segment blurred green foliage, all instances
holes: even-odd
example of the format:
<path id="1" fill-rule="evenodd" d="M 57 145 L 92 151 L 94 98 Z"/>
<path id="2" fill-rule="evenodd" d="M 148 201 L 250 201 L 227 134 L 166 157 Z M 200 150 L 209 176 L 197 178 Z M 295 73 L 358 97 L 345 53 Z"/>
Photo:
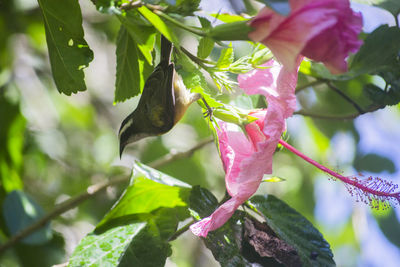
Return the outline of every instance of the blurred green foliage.
<path id="1" fill-rule="evenodd" d="M 119 20 L 129 32 L 134 30 L 128 21 L 99 13 L 91 2 L 80 2 L 86 41 L 82 40 L 84 32 L 78 32 L 78 39 L 84 46 L 86 56 L 66 67 L 79 71 L 81 80 L 70 89 L 68 81 L 61 81 L 67 90 L 55 82 L 49 62 L 54 61 L 54 52 L 47 52 L 45 23 L 39 5 L 33 1 L 1 1 L 0 18 L 0 201 L 2 211 L 0 219 L 0 241 L 3 245 L 15 233 L 54 209 L 55 205 L 88 190 L 91 185 L 105 182 L 120 177 L 129 177 L 134 158 L 147 164 L 175 150 L 186 150 L 214 132 L 203 118 L 200 107 L 193 105 L 179 125 L 165 136 L 146 139 L 130 147 L 122 162 L 118 157 L 117 127 L 136 104 L 137 98 L 115 104 L 138 94 L 148 72 L 140 71 L 141 78 L 134 83 L 119 73 L 115 79 L 116 64 L 123 63 L 124 56 L 134 54 L 141 59 L 143 69 L 150 68 L 154 55 L 151 51 L 155 41 L 155 29 L 148 23 L 143 34 L 134 40 L 120 33 L 118 38 Z M 36 232 L 38 242 L 20 242 L 0 255 L 0 266 L 47 266 L 67 262 L 82 238 L 91 232 L 80 246 L 91 245 L 92 239 L 98 237 L 93 231 L 127 185 L 109 187 L 103 192 L 56 218 L 40 232 Z M 262 183 L 259 193 L 273 194 L 282 199 L 304 216 L 322 232 L 334 252 L 350 247 L 354 252 L 346 262 L 356 262 L 361 252 L 355 221 L 362 217 L 359 205 L 352 207 L 353 216 L 346 219 L 342 227 L 333 232 L 315 217 L 316 195 L 315 179 L 320 179 L 320 173 L 293 155 L 283 150 L 276 153 L 274 160 L 274 175 L 284 178 L 282 183 Z M 136 221 L 128 226 L 111 229 L 122 235 L 128 244 L 145 241 L 159 246 L 162 256 L 153 260 L 162 262 L 173 253 L 169 260 L 181 266 L 207 266 L 218 265 L 201 240 L 188 233 L 168 245 L 166 240 L 178 225 L 178 219 L 164 224 L 169 229 L 160 229 L 159 221 L 172 206 L 144 212 L 150 217 L 146 226 Z M 372 61 L 364 62 L 355 56 L 353 62 L 355 70 L 346 77 L 328 77 L 319 64 L 303 62 L 299 76 L 299 87 L 319 79 L 327 79 L 366 110 L 388 104 L 398 103 L 398 99 L 377 98 L 376 94 L 395 92 L 397 98 L 399 73 L 394 71 L 391 76 L 365 69 Z M 161 171 L 188 184 L 210 188 L 205 194 L 211 206 L 217 201 L 211 192 L 220 200 L 224 194 L 224 175 L 216 147 L 209 144 L 192 155 L 160 167 Z M 288 132 L 291 141 L 318 161 L 333 164 L 329 159 L 332 152 L 329 148 L 334 137 L 341 133 L 348 133 L 356 146 L 361 136 L 352 120 L 329 120 L 298 118 L 298 132 Z M 351 104 L 345 101 L 324 83 L 309 86 L 297 94 L 300 107 L 315 114 L 349 115 L 357 112 Z M 255 57 L 237 62 L 231 47 L 210 49 L 215 44 L 203 37 L 199 57 L 220 55 L 212 59 L 239 74 L 255 62 L 266 60 Z M 353 164 L 357 171 L 394 172 L 396 166 L 390 158 L 372 154 L 364 154 L 354 146 L 355 154 L 341 169 L 346 169 Z M 217 91 L 185 55 L 176 59 L 185 67 L 178 71 L 183 77 L 187 86 L 194 91 L 200 87 L 211 95 Z M 375 216 L 383 232 L 394 245 L 399 246 L 397 235 L 399 224 L 393 210 L 386 214 L 377 212 Z M 179 4 L 170 8 L 171 12 L 193 12 L 197 5 L 189 6 L 186 1 L 175 1 Z M 108 14 L 116 11 L 110 1 L 97 1 L 97 9 Z M 234 239 L 236 230 L 233 226 L 228 240 L 219 232 L 209 240 L 228 243 Z M 161 23 L 157 29 L 173 38 L 183 40 L 185 36 L 168 33 L 168 27 Z M 126 50 L 117 39 L 127 42 L 137 42 L 138 51 Z M 230 87 L 227 77 L 216 75 L 213 79 L 222 87 Z M 96 56 L 86 71 L 77 68 L 91 61 L 91 51 L 85 46 L 87 41 Z M 386 39 L 391 48 L 384 51 L 392 56 L 400 47 Z M 264 103 L 257 98 L 242 104 L 261 107 Z M 374 74 L 380 75 L 391 87 L 384 89 Z M 69 94 L 88 87 L 86 91 L 70 97 L 59 94 L 57 90 Z M 81 264 L 83 256 L 74 254 L 70 263 Z M 399 29 L 384 26 L 377 32 L 395 31 Z M 384 38 L 372 39 L 372 45 L 379 45 Z M 209 98 L 208 102 L 218 107 L 219 102 Z M 217 99 L 229 100 L 230 96 L 224 94 Z M 221 253 L 220 258 L 237 260 Z M 234 50 L 247 49 L 242 43 Z M 399 63 L 397 59 L 389 65 L 396 67 Z M 86 79 L 86 87 L 82 87 L 84 72 Z M 370 84 L 377 86 L 365 93 Z M 236 226 L 236 217 L 228 223 Z M 191 202 L 193 211 L 200 207 Z M 131 20 L 142 18 L 136 13 Z M 159 16 L 148 18 L 158 22 Z M 193 194 L 198 193 L 199 187 L 194 187 Z M 398 104 L 391 111 L 399 112 Z M 126 94 L 130 83 L 133 89 Z M 180 211 L 176 211 L 176 217 L 182 216 Z M 146 10 L 142 10 L 145 16 L 150 16 Z M 131 259 L 129 254 L 122 261 Z M 216 243 L 205 243 L 209 247 Z M 380 57 L 379 52 L 372 60 Z M 276 1 L 262 1 L 272 4 Z M 115 43 L 118 43 L 115 57 Z M 98 235 L 108 235 L 106 231 Z"/>

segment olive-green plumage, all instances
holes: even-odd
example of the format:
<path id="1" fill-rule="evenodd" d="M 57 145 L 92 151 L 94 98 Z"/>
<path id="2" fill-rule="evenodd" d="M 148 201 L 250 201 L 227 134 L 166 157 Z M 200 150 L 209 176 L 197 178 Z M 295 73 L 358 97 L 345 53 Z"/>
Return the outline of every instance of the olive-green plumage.
<path id="1" fill-rule="evenodd" d="M 126 145 L 146 137 L 160 135 L 166 133 L 176 124 L 183 115 L 189 105 L 202 97 L 198 94 L 193 94 L 188 91 L 183 84 L 182 80 L 174 70 L 174 64 L 170 62 L 170 58 L 172 50 L 172 44 L 163 36 L 161 36 L 161 51 L 160 62 L 156 67 L 145 83 L 142 94 L 137 107 L 122 123 L 119 131 L 120 147 L 120 156 Z"/>

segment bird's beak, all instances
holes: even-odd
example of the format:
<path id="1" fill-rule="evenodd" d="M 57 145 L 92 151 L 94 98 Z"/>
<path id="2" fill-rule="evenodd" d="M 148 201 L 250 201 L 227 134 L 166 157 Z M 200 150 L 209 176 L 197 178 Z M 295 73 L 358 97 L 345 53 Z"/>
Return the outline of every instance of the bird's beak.
<path id="1" fill-rule="evenodd" d="M 121 159 L 123 151 L 126 145 L 127 144 L 121 143 L 120 144 L 120 151 L 119 149 L 120 155 L 120 159 Z"/>

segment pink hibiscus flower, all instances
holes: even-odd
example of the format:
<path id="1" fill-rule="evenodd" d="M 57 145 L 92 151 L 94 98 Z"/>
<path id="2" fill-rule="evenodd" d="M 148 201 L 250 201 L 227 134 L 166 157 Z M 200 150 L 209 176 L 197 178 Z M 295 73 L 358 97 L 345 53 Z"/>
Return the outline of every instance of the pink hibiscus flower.
<path id="1" fill-rule="evenodd" d="M 266 7 L 260 10 L 259 14 L 250 21 L 250 24 L 255 30 L 248 34 L 249 38 L 256 42 L 260 42 L 268 46 L 277 59 L 290 70 L 296 69 L 296 58 L 300 54 L 313 60 L 322 62 L 332 73 L 337 74 L 347 71 L 347 63 L 345 60 L 348 56 L 349 52 L 357 52 L 363 41 L 358 40 L 358 36 L 362 28 L 362 15 L 353 11 L 348 0 L 290 0 L 291 12 L 287 17 L 281 15 Z"/>
<path id="2" fill-rule="evenodd" d="M 260 119 L 245 126 L 248 138 L 236 128 L 232 128 L 228 123 L 220 122 L 220 129 L 218 133 L 221 156 L 226 174 L 225 178 L 227 191 L 232 198 L 223 204 L 208 217 L 201 220 L 191 226 L 192 232 L 199 236 L 207 236 L 208 232 L 216 229 L 223 225 L 233 214 L 237 208 L 256 192 L 262 179 L 264 174 L 268 174 L 272 173 L 272 157 L 278 143 L 281 135 L 285 129 L 285 119 L 291 116 L 296 106 L 296 101 L 294 93 L 297 81 L 297 68 L 290 72 L 285 68 L 271 60 L 263 65 L 270 68 L 264 69 L 257 69 L 238 76 L 239 86 L 248 94 L 264 94 L 268 102 L 268 110 L 260 110 L 252 112 L 251 115 Z M 299 65 L 302 59 L 298 57 L 297 64 Z"/>

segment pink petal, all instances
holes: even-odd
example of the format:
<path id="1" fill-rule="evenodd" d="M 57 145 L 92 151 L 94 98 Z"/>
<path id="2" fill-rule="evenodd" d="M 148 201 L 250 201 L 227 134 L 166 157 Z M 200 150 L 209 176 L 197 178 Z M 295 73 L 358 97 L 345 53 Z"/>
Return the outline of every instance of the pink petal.
<path id="1" fill-rule="evenodd" d="M 268 174 L 272 173 L 272 158 L 281 135 L 285 128 L 285 119 L 292 114 L 296 104 L 294 92 L 297 81 L 297 69 L 302 59 L 299 57 L 296 62 L 297 66 L 294 71 L 288 71 L 286 67 L 283 67 L 277 64 L 272 60 L 265 64 L 271 68 L 265 69 L 258 69 L 249 73 L 239 75 L 238 80 L 240 85 L 244 91 L 250 94 L 262 94 L 266 96 L 268 103 L 268 110 L 256 110 L 250 114 L 260 119 L 245 126 L 248 137 L 237 129 L 239 127 L 232 128 L 228 123 L 220 122 L 220 129 L 217 131 L 219 139 L 220 152 L 226 174 L 225 178 L 227 191 L 232 198 L 223 204 L 208 217 L 201 220 L 191 226 L 191 230 L 196 235 L 206 237 L 209 231 L 213 231 L 223 225 L 233 214 L 238 207 L 255 193 L 259 186 L 264 174 Z"/>
<path id="2" fill-rule="evenodd" d="M 277 59 L 291 71 L 295 69 L 297 56 L 301 54 L 314 60 L 323 62 L 333 73 L 343 72 L 348 68 L 345 59 L 350 52 L 356 52 L 359 48 L 362 42 L 357 39 L 362 27 L 362 19 L 360 14 L 353 12 L 350 7 L 348 0 L 304 0 L 300 1 L 292 0 L 290 2 L 292 10 L 288 17 L 284 17 L 266 8 L 262 9 L 256 17 L 249 23 L 255 30 L 249 33 L 249 38 L 257 42 L 261 42 L 270 48 Z"/>

